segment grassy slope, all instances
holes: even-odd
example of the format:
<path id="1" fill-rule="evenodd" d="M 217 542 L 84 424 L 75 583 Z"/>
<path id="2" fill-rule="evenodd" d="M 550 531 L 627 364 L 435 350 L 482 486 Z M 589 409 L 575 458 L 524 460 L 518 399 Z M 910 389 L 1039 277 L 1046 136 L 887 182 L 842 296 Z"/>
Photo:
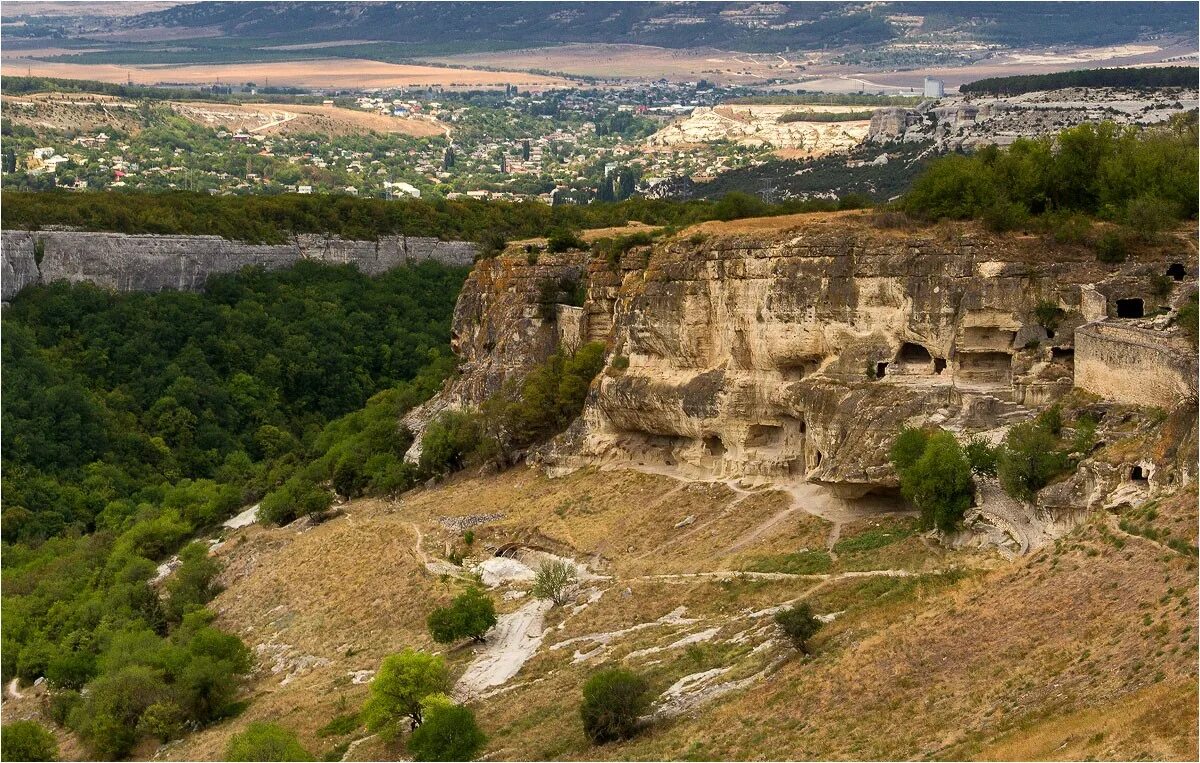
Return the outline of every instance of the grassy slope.
<path id="1" fill-rule="evenodd" d="M 468 478 L 406 496 L 398 503 L 359 501 L 345 515 L 308 531 L 248 528 L 224 548 L 229 589 L 214 602 L 224 624 L 262 648 L 253 701 L 243 715 L 177 743 L 168 758 L 219 758 L 229 736 L 252 720 L 273 720 L 295 729 L 317 754 L 366 735 L 364 731 L 321 737 L 316 731 L 330 719 L 361 706 L 367 686 L 352 683 L 350 671 L 375 668 L 382 657 L 407 645 L 435 650 L 424 631 L 424 615 L 459 590 L 459 583 L 426 572 L 415 548 L 415 527 L 423 534 L 422 552 L 435 560 L 454 549 L 479 557 L 515 538 L 566 551 L 614 579 L 598 583 L 601 600 L 572 614 L 569 607 L 551 612 L 547 640 L 504 693 L 475 703 L 493 758 L 1130 758 L 1194 758 L 1196 754 L 1196 575 L 1194 558 L 1116 529 L 1115 519 L 1098 515 L 1057 546 L 1012 564 L 986 554 L 948 553 L 922 544 L 905 516 L 843 526 L 831 572 L 900 567 L 923 572 L 913 577 L 757 579 L 730 575 L 678 578 L 651 576 L 692 571 L 744 569 L 747 559 L 824 548 L 829 525 L 802 512 L 791 513 L 747 547 L 730 552 L 730 539 L 751 535 L 789 503 L 779 492 L 741 496 L 722 483 L 682 485 L 664 476 L 586 470 L 556 481 L 520 468 L 497 476 Z M 658 692 L 687 675 L 725 666 L 725 681 L 766 672 L 765 678 L 620 745 L 589 748 L 576 715 L 579 686 L 599 664 L 621 660 L 645 672 Z M 768 618 L 746 614 L 800 597 L 810 598 L 819 613 L 841 613 L 815 637 L 816 658 L 801 661 L 776 636 Z M 555 643 L 652 621 L 683 605 L 695 624 L 651 626 L 612 640 L 590 659 L 574 660 L 598 645 L 587 640 L 555 649 Z M 472 547 L 435 522 L 435 517 L 502 511 L 504 519 L 476 529 Z M 1195 492 L 1159 504 L 1155 524 L 1195 530 Z M 329 660 L 285 684 L 270 671 L 276 652 Z M 404 752 L 369 738 L 351 751 L 349 759 L 394 758 Z M 717 627 L 713 640 L 632 658 L 633 650 L 668 646 L 682 636 Z M 443 650 L 457 673 L 473 659 L 470 647 Z M 500 601 L 502 612 L 525 602 Z"/>

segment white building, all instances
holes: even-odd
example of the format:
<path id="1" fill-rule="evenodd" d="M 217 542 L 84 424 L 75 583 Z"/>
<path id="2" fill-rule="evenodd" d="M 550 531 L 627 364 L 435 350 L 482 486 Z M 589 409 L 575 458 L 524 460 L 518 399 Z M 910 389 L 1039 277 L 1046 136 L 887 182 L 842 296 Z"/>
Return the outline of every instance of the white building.
<path id="1" fill-rule="evenodd" d="M 944 81 L 927 76 L 924 80 L 924 97 L 929 98 L 941 98 L 945 96 Z"/>

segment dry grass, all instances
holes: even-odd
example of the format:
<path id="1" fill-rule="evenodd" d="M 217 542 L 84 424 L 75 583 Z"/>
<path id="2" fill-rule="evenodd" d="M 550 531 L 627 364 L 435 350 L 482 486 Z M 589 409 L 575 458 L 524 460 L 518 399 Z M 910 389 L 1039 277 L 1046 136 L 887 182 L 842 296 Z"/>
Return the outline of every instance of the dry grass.
<path id="1" fill-rule="evenodd" d="M 214 603 L 223 625 L 236 631 L 252 646 L 278 644 L 330 661 L 285 683 L 267 667 L 253 681 L 251 704 L 242 716 L 189 737 L 166 752 L 173 759 L 219 758 L 230 736 L 251 721 L 269 719 L 294 729 L 317 754 L 366 733 L 320 738 L 316 731 L 333 717 L 359 708 L 367 687 L 350 683 L 350 671 L 374 669 L 383 656 L 407 646 L 435 650 L 423 628 L 426 615 L 463 585 L 427 572 L 415 547 L 414 524 L 424 535 L 423 553 L 436 560 L 454 550 L 481 558 L 514 539 L 548 547 L 587 562 L 608 578 L 587 583 L 576 604 L 599 592 L 588 606 L 568 605 L 550 612 L 545 642 L 502 693 L 474 703 L 493 759 L 700 758 L 848 758 L 1145 757 L 1179 759 L 1195 756 L 1196 561 L 1140 538 L 1114 538 L 1099 516 L 1053 547 L 1017 563 L 928 547 L 912 532 L 911 517 L 876 517 L 843 525 L 831 570 L 909 568 L 914 577 L 751 577 L 732 572 L 700 577 L 671 574 L 732 569 L 745 559 L 826 547 L 831 525 L 802 512 L 788 514 L 762 534 L 754 532 L 787 508 L 787 494 L 768 490 L 744 496 L 723 483 L 683 484 L 666 476 L 588 469 L 555 480 L 521 467 L 490 477 L 461 476 L 435 488 L 407 494 L 400 502 L 358 501 L 344 515 L 308 531 L 248 528 L 223 547 L 228 588 Z M 657 693 L 685 675 L 723 667 L 722 681 L 759 676 L 749 687 L 654 726 L 629 743 L 592 748 L 583 736 L 576 709 L 580 687 L 592 670 L 621 663 L 645 673 Z M 838 616 L 813 639 L 817 657 L 799 660 L 762 611 L 799 598 Z M 474 528 L 474 544 L 438 524 L 438 517 L 503 512 L 503 519 Z M 394 759 L 404 752 L 371 739 L 355 747 L 350 759 Z M 1165 502 L 1160 518 L 1195 517 L 1194 492 L 1190 501 Z M 475 651 L 460 647 L 444 651 L 455 673 L 464 669 Z M 710 640 L 668 649 L 683 637 L 713 630 Z M 680 608 L 691 622 L 653 622 Z M 594 635 L 632 628 L 603 645 Z M 734 553 L 728 548 L 747 536 L 753 541 Z M 502 612 L 523 604 L 497 598 Z M 673 527 L 690 514 L 694 523 Z"/>

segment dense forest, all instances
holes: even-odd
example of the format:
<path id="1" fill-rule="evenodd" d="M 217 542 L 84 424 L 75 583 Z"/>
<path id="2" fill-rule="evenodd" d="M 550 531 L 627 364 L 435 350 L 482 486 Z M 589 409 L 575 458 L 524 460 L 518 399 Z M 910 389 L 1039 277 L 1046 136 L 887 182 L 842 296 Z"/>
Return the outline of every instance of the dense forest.
<path id="1" fill-rule="evenodd" d="M 1020 139 L 1004 149 L 989 145 L 970 155 L 952 155 L 935 161 L 914 183 L 901 204 L 911 214 L 933 219 L 980 218 L 996 231 L 1020 227 L 1032 218 L 1046 217 L 1071 228 L 1070 215 L 1085 216 L 1121 223 L 1140 233 L 1154 233 L 1180 219 L 1196 218 L 1199 201 L 1196 179 L 1200 169 L 1196 114 L 1180 114 L 1167 125 L 1150 129 L 1122 128 L 1110 122 L 1082 125 L 1042 139 Z"/>
<path id="2" fill-rule="evenodd" d="M 1095 88 L 1109 87 L 1158 89 L 1171 87 L 1182 88 L 1195 88 L 1200 80 L 1200 68 L 1185 66 L 1157 67 L 1077 70 L 1049 74 L 1023 75 L 982 79 L 959 86 L 961 93 L 973 95 L 1017 95 L 1030 92 L 1079 87 Z"/>
<path id="3" fill-rule="evenodd" d="M 99 760 L 126 756 L 145 739 L 163 741 L 238 711 L 239 678 L 251 668 L 251 656 L 238 639 L 214 628 L 204 604 L 217 593 L 218 566 L 203 543 L 185 544 L 265 494 L 279 491 L 295 474 L 349 447 L 370 457 L 361 489 L 392 489 L 410 484 L 399 459 L 408 442 L 397 426 L 399 414 L 431 395 L 454 367 L 448 351 L 450 313 L 467 270 L 428 263 L 370 278 L 351 268 L 303 264 L 281 272 L 250 271 L 211 278 L 205 293 L 116 294 L 85 284 L 27 288 L 4 311 L 3 679 L 49 680 L 52 718 L 75 731 Z M 313 485 L 314 494 L 297 498 L 306 510 L 329 507 L 331 494 Z M 182 547 L 178 570 L 159 581 L 156 566 Z"/>
<path id="4" fill-rule="evenodd" d="M 490 232 L 510 238 L 533 237 L 558 228 L 580 229 L 619 226 L 633 220 L 659 225 L 685 225 L 707 220 L 783 214 L 809 210 L 821 206 L 799 201 L 769 204 L 737 194 L 712 201 L 673 202 L 638 198 L 615 203 L 549 206 L 538 201 L 510 203 L 469 200 L 385 200 L 326 195 L 222 196 L 185 192 L 153 194 L 9 192 L 6 196 L 5 223 L 7 228 L 34 230 L 50 226 L 68 226 L 88 230 L 134 233 L 216 234 L 226 238 L 259 243 L 281 243 L 294 233 L 330 233 L 349 239 L 375 240 L 382 235 L 436 236 L 443 239 L 478 240 Z"/>

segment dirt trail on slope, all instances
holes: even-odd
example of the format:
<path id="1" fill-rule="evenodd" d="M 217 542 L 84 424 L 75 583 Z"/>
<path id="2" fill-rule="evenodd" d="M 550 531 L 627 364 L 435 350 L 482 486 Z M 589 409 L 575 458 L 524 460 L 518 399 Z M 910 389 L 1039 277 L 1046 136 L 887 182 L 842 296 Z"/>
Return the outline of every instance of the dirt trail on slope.
<path id="1" fill-rule="evenodd" d="M 545 634 L 544 617 L 553 605 L 549 601 L 536 599 L 529 602 L 513 613 L 500 616 L 496 625 L 488 635 L 488 642 L 457 683 L 453 693 L 456 700 L 463 701 L 484 697 L 489 689 L 500 687 L 516 675 L 527 660 L 531 658 L 541 644 Z"/>

